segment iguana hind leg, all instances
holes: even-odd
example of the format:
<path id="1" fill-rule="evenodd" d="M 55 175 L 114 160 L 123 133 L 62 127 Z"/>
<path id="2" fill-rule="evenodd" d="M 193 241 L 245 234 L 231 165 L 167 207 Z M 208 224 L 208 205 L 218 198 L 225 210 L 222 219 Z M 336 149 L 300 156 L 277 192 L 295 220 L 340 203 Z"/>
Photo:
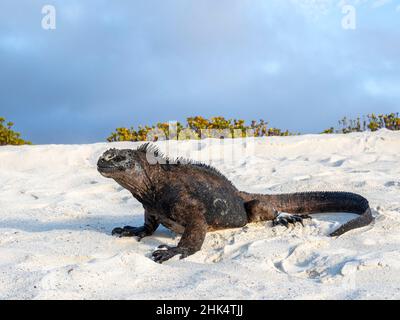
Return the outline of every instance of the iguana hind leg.
<path id="1" fill-rule="evenodd" d="M 244 203 L 245 209 L 247 213 L 248 218 L 248 222 L 250 223 L 269 220 L 273 220 L 277 216 L 278 212 L 272 205 L 266 202 L 257 199 L 253 199 Z"/>
<path id="2" fill-rule="evenodd" d="M 288 228 L 290 223 L 294 225 L 298 222 L 299 223 L 304 227 L 303 220 L 304 219 L 311 219 L 313 218 L 309 215 L 304 215 L 292 214 L 281 212 L 282 213 L 278 213 L 278 214 L 273 221 L 273 226 L 280 225 L 282 225 Z"/>
<path id="3" fill-rule="evenodd" d="M 307 215 L 301 215 L 285 213 L 277 211 L 271 204 L 264 201 L 258 199 L 254 199 L 244 203 L 248 217 L 249 223 L 262 221 L 273 220 L 273 226 L 280 225 L 284 226 L 289 227 L 289 224 L 296 224 L 297 221 L 304 227 L 303 219 L 311 219 L 311 216 Z"/>

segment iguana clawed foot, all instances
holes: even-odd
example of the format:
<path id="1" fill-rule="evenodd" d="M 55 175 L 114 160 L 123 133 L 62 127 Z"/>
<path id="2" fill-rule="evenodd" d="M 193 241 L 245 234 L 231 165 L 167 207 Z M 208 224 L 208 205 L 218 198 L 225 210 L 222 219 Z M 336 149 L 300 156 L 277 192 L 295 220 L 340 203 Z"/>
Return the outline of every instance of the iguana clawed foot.
<path id="1" fill-rule="evenodd" d="M 136 227 L 126 226 L 122 228 L 119 227 L 112 230 L 112 234 L 113 236 L 124 237 L 137 237 L 139 241 L 144 237 L 148 235 L 144 227 Z"/>
<path id="2" fill-rule="evenodd" d="M 278 213 L 278 214 L 273 221 L 273 226 L 280 225 L 282 225 L 288 228 L 290 223 L 291 224 L 296 224 L 296 222 L 299 222 L 304 228 L 303 219 L 312 219 L 312 217 L 308 215 L 302 215 L 283 213 Z"/>
<path id="3" fill-rule="evenodd" d="M 157 250 L 152 253 L 152 257 L 154 261 L 158 263 L 162 263 L 170 259 L 175 256 L 181 254 L 180 259 L 186 258 L 189 254 L 188 250 L 184 248 L 178 247 L 171 247 L 167 245 L 161 245 L 157 248 L 160 250 Z"/>

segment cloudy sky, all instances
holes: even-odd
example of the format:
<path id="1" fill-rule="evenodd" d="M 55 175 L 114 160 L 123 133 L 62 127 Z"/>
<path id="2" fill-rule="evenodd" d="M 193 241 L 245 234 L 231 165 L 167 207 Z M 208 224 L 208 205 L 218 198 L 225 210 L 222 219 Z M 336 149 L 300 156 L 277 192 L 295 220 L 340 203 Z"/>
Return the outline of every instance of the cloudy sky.
<path id="1" fill-rule="evenodd" d="M 16 123 L 16 128 L 35 143 L 78 143 L 102 141 L 117 127 L 152 123 L 160 121 L 181 120 L 192 115 L 236 117 L 248 120 L 264 118 L 276 127 L 304 132 L 318 132 L 337 123 L 342 116 L 355 116 L 369 113 L 400 111 L 400 1 L 396 0 L 195 0 L 0 0 L 0 115 Z M 42 29 L 42 7 L 48 3 L 56 8 L 56 30 Z M 353 5 L 356 10 L 356 30 L 342 28 L 342 5 Z"/>

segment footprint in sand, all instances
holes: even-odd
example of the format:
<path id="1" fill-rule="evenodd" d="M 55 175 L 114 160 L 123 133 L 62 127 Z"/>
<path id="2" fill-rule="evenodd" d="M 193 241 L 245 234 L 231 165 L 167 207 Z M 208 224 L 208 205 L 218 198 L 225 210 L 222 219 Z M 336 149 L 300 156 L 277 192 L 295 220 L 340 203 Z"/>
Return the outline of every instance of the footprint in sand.
<path id="1" fill-rule="evenodd" d="M 400 187 L 400 181 L 389 181 L 385 183 L 384 186 L 387 187 Z"/>
<path id="2" fill-rule="evenodd" d="M 327 158 L 320 161 L 322 163 L 332 167 L 339 167 L 343 165 L 346 161 L 346 158 L 344 158 L 333 156 L 334 157 Z"/>
<path id="3" fill-rule="evenodd" d="M 345 249 L 335 254 L 326 255 L 320 250 L 328 245 L 328 241 L 317 241 L 319 242 L 301 244 L 291 248 L 288 252 L 288 254 L 285 258 L 274 261 L 274 265 L 277 271 L 301 278 L 316 279 L 323 281 L 329 281 L 341 274 L 343 264 L 349 262 L 348 253 Z"/>

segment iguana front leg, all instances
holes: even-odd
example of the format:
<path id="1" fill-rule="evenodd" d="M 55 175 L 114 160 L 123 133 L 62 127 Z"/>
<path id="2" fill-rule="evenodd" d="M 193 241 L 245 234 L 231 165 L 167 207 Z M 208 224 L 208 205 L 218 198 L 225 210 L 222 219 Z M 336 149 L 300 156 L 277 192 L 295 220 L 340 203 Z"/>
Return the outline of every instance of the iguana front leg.
<path id="1" fill-rule="evenodd" d="M 186 258 L 191 255 L 200 250 L 204 241 L 207 230 L 207 224 L 203 215 L 197 218 L 193 218 L 186 227 L 181 239 L 179 242 L 177 247 L 170 247 L 166 245 L 162 245 L 158 247 L 159 250 L 154 251 L 152 254 L 153 259 L 155 262 L 162 263 L 168 260 L 177 255 L 180 255 L 180 259 Z"/>
<path id="2" fill-rule="evenodd" d="M 126 226 L 122 228 L 119 227 L 112 230 L 112 235 L 120 237 L 138 237 L 139 242 L 142 238 L 143 238 L 147 236 L 152 235 L 157 228 L 158 228 L 159 224 L 155 216 L 146 210 L 145 213 L 145 222 L 143 226 L 139 227 Z"/>

